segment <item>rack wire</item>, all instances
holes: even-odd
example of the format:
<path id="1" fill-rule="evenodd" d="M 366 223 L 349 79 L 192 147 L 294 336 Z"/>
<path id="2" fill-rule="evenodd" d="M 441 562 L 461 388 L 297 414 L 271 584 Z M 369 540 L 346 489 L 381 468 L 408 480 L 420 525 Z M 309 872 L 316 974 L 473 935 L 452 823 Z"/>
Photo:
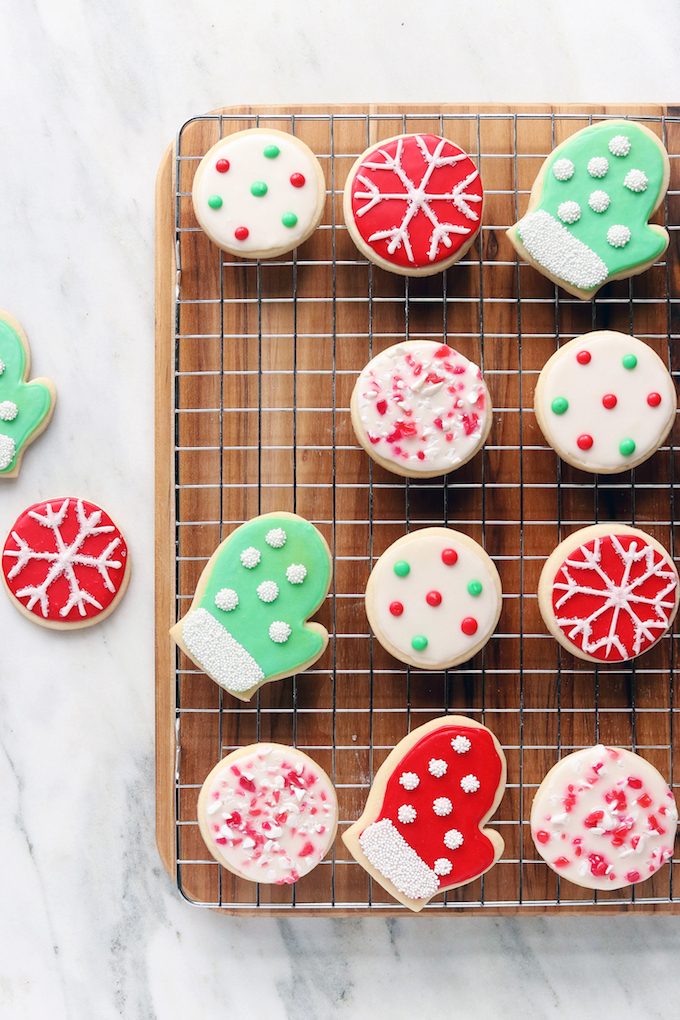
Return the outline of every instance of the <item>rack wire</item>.
<path id="1" fill-rule="evenodd" d="M 533 793 L 552 764 L 569 751 L 600 741 L 640 751 L 677 787 L 673 758 L 677 741 L 674 637 L 668 636 L 637 663 L 601 668 L 571 657 L 544 631 L 535 594 L 540 568 L 553 547 L 573 529 L 599 521 L 615 520 L 642 526 L 675 554 L 675 451 L 671 440 L 646 465 L 618 476 L 591 476 L 563 464 L 544 442 L 532 412 L 533 384 L 546 358 L 564 341 L 595 328 L 620 329 L 649 342 L 678 377 L 678 202 L 680 118 L 662 111 L 634 116 L 659 131 L 670 153 L 672 172 L 662 220 L 672 235 L 667 257 L 642 276 L 606 286 L 590 304 L 570 297 L 518 260 L 503 233 L 525 210 L 532 181 L 550 149 L 574 131 L 611 115 L 589 112 L 466 113 L 448 107 L 439 111 L 288 113 L 226 111 L 187 121 L 177 134 L 174 171 L 176 293 L 174 335 L 176 618 L 187 611 L 199 574 L 217 544 L 237 525 L 258 513 L 285 508 L 303 514 L 324 533 L 332 550 L 334 581 L 319 618 L 330 631 L 329 648 L 312 670 L 261 689 L 252 703 L 242 704 L 220 690 L 178 652 L 174 677 L 176 753 L 174 791 L 177 888 L 190 903 L 229 910 L 406 913 L 352 861 L 339 837 L 329 858 L 294 887 L 256 886 L 224 872 L 208 854 L 197 830 L 195 803 L 203 778 L 220 758 L 236 747 L 262 739 L 296 744 L 326 769 L 338 788 L 341 832 L 359 816 L 374 773 L 397 741 L 414 726 L 445 713 L 467 714 L 494 729 L 507 754 L 509 785 L 493 824 L 507 841 L 503 858 L 485 877 L 428 904 L 428 914 L 470 908 L 490 912 L 644 907 L 662 909 L 678 901 L 677 860 L 645 883 L 609 894 L 591 893 L 562 881 L 537 857 L 527 825 Z M 355 159 L 372 141 L 407 131 L 430 131 L 456 140 L 478 164 L 485 186 L 485 222 L 479 239 L 461 262 L 436 277 L 416 279 L 385 274 L 360 257 L 348 236 L 340 211 L 345 175 Z M 480 364 L 494 404 L 494 424 L 483 454 L 444 479 L 401 480 L 378 467 L 360 450 L 349 423 L 349 397 L 356 374 L 380 350 L 406 337 L 444 340 Z M 445 524 L 480 540 L 500 570 L 505 604 L 496 635 L 471 662 L 445 672 L 413 670 L 390 658 L 371 635 L 363 610 L 363 588 L 375 560 L 395 538 L 419 526 Z M 257 125 L 288 131 L 310 143 L 326 173 L 328 197 L 324 222 L 302 248 L 275 261 L 246 262 L 221 252 L 203 235 L 191 212 L 191 180 L 202 154 L 223 135 Z"/>

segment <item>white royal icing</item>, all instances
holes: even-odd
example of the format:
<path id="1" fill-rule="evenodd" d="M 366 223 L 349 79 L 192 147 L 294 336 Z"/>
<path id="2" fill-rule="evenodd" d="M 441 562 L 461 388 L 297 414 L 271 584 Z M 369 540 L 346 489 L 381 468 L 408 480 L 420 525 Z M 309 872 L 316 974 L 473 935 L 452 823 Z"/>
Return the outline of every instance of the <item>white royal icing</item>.
<path id="1" fill-rule="evenodd" d="M 15 456 L 16 451 L 15 442 L 13 438 L 4 434 L 0 433 L 0 470 L 4 470 L 10 465 Z"/>
<path id="2" fill-rule="evenodd" d="M 265 540 L 270 547 L 278 549 L 283 547 L 287 539 L 286 531 L 282 528 L 278 527 L 267 532 Z"/>
<path id="3" fill-rule="evenodd" d="M 567 158 L 562 158 L 555 161 L 552 168 L 554 175 L 558 181 L 563 182 L 568 180 L 573 176 L 575 168 L 573 162 Z"/>
<path id="4" fill-rule="evenodd" d="M 609 169 L 609 161 L 604 157 L 592 157 L 587 164 L 587 170 L 590 176 L 596 178 L 603 178 L 607 173 Z"/>
<path id="5" fill-rule="evenodd" d="M 418 787 L 420 780 L 417 774 L 412 772 L 404 772 L 400 777 L 399 782 L 406 790 L 411 791 L 415 790 Z"/>
<path id="6" fill-rule="evenodd" d="M 461 832 L 455 828 L 446 832 L 444 839 L 444 843 L 448 849 L 456 850 L 463 845 L 464 838 Z"/>
<path id="7" fill-rule="evenodd" d="M 461 788 L 465 793 L 470 794 L 476 792 L 480 786 L 480 781 L 474 774 L 469 774 L 461 778 L 460 783 Z"/>
<path id="8" fill-rule="evenodd" d="M 359 838 L 359 842 L 366 857 L 372 866 L 391 882 L 404 895 L 413 900 L 428 899 L 436 894 L 439 888 L 439 880 L 436 872 L 428 866 L 404 838 L 389 819 L 383 819 L 367 826 Z"/>
<path id="9" fill-rule="evenodd" d="M 270 624 L 269 631 L 269 636 L 271 640 L 277 643 L 285 643 L 292 633 L 291 628 L 285 621 L 274 621 Z"/>
<path id="10" fill-rule="evenodd" d="M 558 207 L 558 216 L 561 221 L 567 224 L 572 224 L 578 221 L 581 215 L 581 209 L 578 203 L 570 200 L 561 203 Z"/>
<path id="11" fill-rule="evenodd" d="M 259 564 L 261 558 L 261 554 L 255 547 L 251 546 L 241 552 L 240 557 L 242 565 L 248 569 L 252 569 Z"/>
<path id="12" fill-rule="evenodd" d="M 286 570 L 286 579 L 292 584 L 301 584 L 305 580 L 307 573 L 307 568 L 301 564 L 290 564 Z"/>
<path id="13" fill-rule="evenodd" d="M 609 195 L 604 190 L 595 190 L 590 194 L 588 203 L 590 208 L 597 213 L 604 213 L 609 206 L 611 200 Z"/>
<path id="14" fill-rule="evenodd" d="M 631 169 L 626 175 L 623 183 L 626 188 L 636 193 L 644 192 L 647 188 L 649 183 L 647 176 L 642 170 L 636 169 Z"/>
<path id="15" fill-rule="evenodd" d="M 268 603 L 275 601 L 279 594 L 279 589 L 277 584 L 270 580 L 268 580 L 261 583 L 256 589 L 257 594 L 261 601 Z"/>
<path id="16" fill-rule="evenodd" d="M 445 797 L 435 798 L 433 805 L 433 811 L 437 816 L 444 817 L 451 813 L 453 806 L 451 800 Z"/>
<path id="17" fill-rule="evenodd" d="M 433 759 L 428 762 L 428 772 L 436 778 L 441 778 L 446 774 L 448 767 L 447 762 L 443 759 Z"/>
<path id="18" fill-rule="evenodd" d="M 617 248 L 624 247 L 630 241 L 631 235 L 630 229 L 625 224 L 615 224 L 608 229 L 607 236 L 607 242 L 613 247 Z"/>
<path id="19" fill-rule="evenodd" d="M 631 147 L 631 143 L 628 137 L 620 134 L 613 137 L 610 141 L 608 146 L 611 153 L 617 157 L 624 157 L 629 154 Z"/>
<path id="20" fill-rule="evenodd" d="M 580 289 L 589 290 L 598 286 L 606 280 L 609 272 L 605 263 L 599 255 L 576 237 L 562 224 L 545 210 L 540 209 L 526 215 L 517 225 L 518 235 L 531 257 L 552 275 Z"/>
<path id="21" fill-rule="evenodd" d="M 0 402 L 0 420 L 7 421 L 12 421 L 17 417 L 18 409 L 16 403 L 7 400 Z"/>
<path id="22" fill-rule="evenodd" d="M 235 590 L 227 588 L 223 588 L 216 593 L 214 601 L 216 606 L 226 612 L 232 611 L 238 606 L 239 602 L 238 594 Z"/>
<path id="23" fill-rule="evenodd" d="M 417 815 L 416 809 L 410 805 L 401 805 L 398 809 L 397 816 L 399 821 L 403 824 L 409 824 L 415 822 Z"/>
<path id="24" fill-rule="evenodd" d="M 182 631 L 182 638 L 193 660 L 221 686 L 230 691 L 245 692 L 264 679 L 264 672 L 249 652 L 205 609 L 199 608 L 188 613 L 183 622 Z"/>

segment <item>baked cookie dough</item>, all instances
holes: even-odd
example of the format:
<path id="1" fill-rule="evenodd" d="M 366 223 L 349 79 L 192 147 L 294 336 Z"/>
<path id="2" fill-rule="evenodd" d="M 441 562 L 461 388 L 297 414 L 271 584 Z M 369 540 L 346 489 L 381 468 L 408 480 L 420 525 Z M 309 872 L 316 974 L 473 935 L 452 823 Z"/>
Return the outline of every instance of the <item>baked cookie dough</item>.
<path id="1" fill-rule="evenodd" d="M 361 253 L 381 268 L 400 275 L 427 276 L 444 270 L 464 256 L 480 230 L 482 221 L 483 191 L 478 169 L 468 155 L 452 142 L 432 134 L 405 134 L 383 140 L 368 148 L 356 161 L 349 172 L 344 191 L 344 217 L 350 236 Z"/>
<path id="2" fill-rule="evenodd" d="M 445 669 L 469 660 L 487 643 L 499 621 L 502 605 L 502 594 L 500 578 L 492 560 L 472 538 L 448 528 L 434 527 L 418 530 L 397 540 L 379 558 L 369 578 L 365 595 L 367 616 L 377 639 L 388 652 L 401 661 L 425 669 Z"/>
<path id="3" fill-rule="evenodd" d="M 53 415 L 56 399 L 56 390 L 50 379 L 40 378 L 29 381 L 31 359 L 28 340 L 24 331 L 16 319 L 7 312 L 0 311 L 0 478 L 14 478 L 18 476 L 26 448 L 46 429 Z"/>
<path id="4" fill-rule="evenodd" d="M 534 408 L 539 426 L 546 440 L 563 459 L 575 467 L 594 473 L 611 474 L 631 469 L 644 462 L 657 450 L 672 428 L 676 412 L 676 391 L 672 378 L 663 362 L 649 346 L 633 336 L 611 331 L 596 331 L 576 338 L 561 347 L 547 362 L 539 375 L 534 397 Z"/>
<path id="5" fill-rule="evenodd" d="M 677 612 L 679 595 L 678 573 L 671 557 L 661 544 L 643 531 L 626 525 L 612 523 L 594 525 L 579 530 L 560 543 L 545 563 L 539 580 L 538 595 L 539 608 L 546 626 L 563 647 L 579 658 L 598 663 L 630 660 L 650 649 L 670 628 Z"/>
<path id="6" fill-rule="evenodd" d="M 484 827 L 503 797 L 506 779 L 506 760 L 500 744 L 492 732 L 471 719 L 454 715 L 436 719 L 414 730 L 394 748 L 376 774 L 362 816 L 341 837 L 356 861 L 398 901 L 418 913 L 433 896 L 471 882 L 490 869 L 502 854 L 505 844 L 499 832 Z"/>
<path id="7" fill-rule="evenodd" d="M 447 473 L 465 464 L 480 450 L 487 438 L 492 424 L 492 409 L 488 392 L 478 366 L 447 345 L 427 340 L 402 342 L 381 352 L 360 373 L 351 396 L 351 419 L 357 439 L 369 456 L 384 468 L 401 476 L 427 478 Z"/>
<path id="8" fill-rule="evenodd" d="M 646 880 L 672 858 L 678 814 L 673 794 L 661 774 L 645 759 L 625 749 L 598 745 L 566 755 L 550 770 L 537 790 L 532 807 L 530 821 L 532 836 L 539 854 L 557 874 L 575 884 L 589 889 L 614 890 Z"/>
<path id="9" fill-rule="evenodd" d="M 330 550 L 324 538 L 312 524 L 296 514 L 281 512 L 261 515 L 236 528 L 218 547 L 201 574 L 191 606 L 170 632 L 176 643 L 194 663 L 224 689 L 241 700 L 248 701 L 262 684 L 298 673 L 310 666 L 323 654 L 328 642 L 328 632 L 321 624 L 306 621 L 319 609 L 329 590 L 332 573 Z"/>
<path id="10" fill-rule="evenodd" d="M 336 792 L 326 773 L 308 756 L 295 748 L 275 743 L 258 743 L 241 748 L 228 755 L 215 766 L 204 782 L 199 796 L 197 809 L 200 831 L 208 849 L 217 862 L 237 876 L 263 884 L 292 884 L 312 870 L 324 857 L 333 843 L 337 829 L 338 809 Z"/>
<path id="11" fill-rule="evenodd" d="M 606 282 L 630 277 L 643 272 L 662 256 L 670 241 L 665 228 L 647 222 L 664 200 L 670 177 L 670 166 L 667 153 L 660 139 L 643 124 L 620 120 L 607 120 L 581 130 L 556 147 L 543 164 L 533 185 L 527 212 L 506 234 L 522 258 L 569 293 L 585 300 L 591 299 Z"/>
<path id="12" fill-rule="evenodd" d="M 217 246 L 231 254 L 251 259 L 273 258 L 291 251 L 303 243 L 317 227 L 323 214 L 326 195 L 325 179 L 319 162 L 309 147 L 293 135 L 275 130 L 254 128 L 227 136 L 214 145 L 202 159 L 195 174 L 192 193 L 194 211 L 199 224 Z"/>

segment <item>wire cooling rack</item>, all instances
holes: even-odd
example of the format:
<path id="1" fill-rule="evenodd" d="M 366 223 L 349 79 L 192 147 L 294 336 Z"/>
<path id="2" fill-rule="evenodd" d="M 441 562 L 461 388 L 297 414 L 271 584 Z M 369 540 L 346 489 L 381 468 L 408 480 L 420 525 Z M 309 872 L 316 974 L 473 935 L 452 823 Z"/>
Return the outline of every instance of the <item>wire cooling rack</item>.
<path id="1" fill-rule="evenodd" d="M 259 739 L 296 744 L 325 767 L 339 791 L 340 833 L 361 813 L 374 773 L 396 742 L 412 728 L 447 712 L 470 715 L 495 731 L 508 757 L 508 789 L 492 824 L 505 837 L 505 855 L 486 876 L 428 904 L 426 914 L 473 908 L 493 913 L 647 909 L 670 912 L 678 901 L 677 860 L 638 887 L 593 894 L 558 878 L 535 853 L 527 822 L 534 791 L 552 764 L 569 751 L 600 741 L 640 751 L 676 786 L 673 758 L 677 742 L 674 638 L 668 635 L 636 663 L 601 668 L 571 657 L 544 630 L 537 607 L 536 583 L 547 554 L 572 530 L 599 521 L 616 520 L 645 528 L 675 553 L 675 453 L 672 441 L 639 469 L 616 476 L 590 476 L 561 462 L 544 441 L 533 416 L 533 387 L 540 368 L 559 345 L 589 329 L 614 328 L 648 341 L 678 377 L 680 111 L 659 108 L 505 112 L 378 107 L 369 109 L 227 110 L 192 119 L 182 127 L 158 179 L 159 517 L 158 695 L 159 703 L 159 847 L 181 893 L 191 903 L 234 911 L 407 914 L 351 859 L 338 835 L 332 855 L 293 887 L 256 886 L 221 869 L 208 854 L 197 830 L 196 801 L 202 781 L 221 756 Z M 318 618 L 331 633 L 326 654 L 304 674 L 266 686 L 246 705 L 220 690 L 168 643 L 166 626 L 187 611 L 203 566 L 220 540 L 249 517 L 273 510 L 294 510 L 311 520 L 326 536 L 333 555 L 334 583 Z M 588 304 L 571 297 L 518 260 L 504 232 L 526 209 L 531 185 L 546 154 L 574 131 L 604 118 L 624 115 L 645 123 L 663 138 L 671 159 L 671 186 L 657 218 L 672 234 L 667 257 L 638 278 L 609 284 Z M 352 162 L 370 143 L 414 130 L 442 134 L 462 146 L 479 166 L 486 192 L 482 234 L 463 260 L 444 274 L 416 280 L 384 273 L 360 257 L 347 233 L 342 216 L 342 186 Z M 359 448 L 349 422 L 349 398 L 357 372 L 379 351 L 404 338 L 445 340 L 481 365 L 494 405 L 494 423 L 483 454 L 443 479 L 411 481 L 381 470 Z M 473 660 L 453 670 L 427 672 L 393 661 L 372 636 L 363 609 L 363 591 L 373 563 L 394 539 L 418 527 L 445 524 L 464 531 L 482 544 L 502 574 L 504 608 L 496 634 Z M 200 230 L 191 211 L 191 183 L 200 158 L 219 137 L 257 125 L 288 131 L 310 144 L 327 176 L 327 205 L 322 225 L 299 250 L 271 262 L 238 260 L 217 249 Z"/>

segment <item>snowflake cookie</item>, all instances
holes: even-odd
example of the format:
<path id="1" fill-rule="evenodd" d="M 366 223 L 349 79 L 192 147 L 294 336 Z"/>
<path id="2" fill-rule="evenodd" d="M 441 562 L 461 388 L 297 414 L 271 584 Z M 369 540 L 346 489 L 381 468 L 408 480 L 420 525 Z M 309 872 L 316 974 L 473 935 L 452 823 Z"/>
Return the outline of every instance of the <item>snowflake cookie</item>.
<path id="1" fill-rule="evenodd" d="M 256 129 L 235 132 L 217 142 L 202 159 L 195 174 L 192 194 L 194 211 L 199 224 L 212 241 L 225 251 L 251 259 L 270 258 L 287 253 L 303 243 L 317 227 L 323 214 L 326 192 L 324 175 L 318 160 L 306 144 L 290 134 L 270 129 Z"/>
<path id="2" fill-rule="evenodd" d="M 578 337 L 564 345 L 549 359 L 540 374 L 535 391 L 534 406 L 539 426 L 547 441 L 563 459 L 575 467 L 594 473 L 610 474 L 634 468 L 649 458 L 666 438 L 674 422 L 676 411 L 675 385 L 665 365 L 651 347 L 632 336 L 612 331 L 597 331 Z"/>
<path id="3" fill-rule="evenodd" d="M 371 361 L 359 375 L 351 399 L 352 422 L 357 438 L 365 450 L 377 463 L 396 474 L 413 477 L 434 477 L 454 470 L 469 461 L 484 444 L 492 425 L 492 409 L 487 389 L 478 366 L 447 345 L 431 341 L 407 341 L 385 350 Z"/>
<path id="4" fill-rule="evenodd" d="M 17 608 L 32 621 L 50 628 L 77 629 L 98 623 L 114 610 L 127 588 L 130 566 L 126 543 L 121 532 L 104 510 L 89 501 L 67 497 L 36 504 L 19 516 L 6 539 L 2 554 L 2 575 L 5 587 Z"/>
<path id="5" fill-rule="evenodd" d="M 563 758 L 550 770 L 537 790 L 532 807 L 530 821 L 532 836 L 539 854 L 556 873 L 576 885 L 591 889 L 614 890 L 647 880 L 672 858 L 678 813 L 672 791 L 658 770 L 641 756 L 621 748 L 596 745 L 573 753 Z"/>
<path id="6" fill-rule="evenodd" d="M 363 153 L 350 170 L 344 189 L 344 217 L 350 236 L 363 255 L 382 268 L 403 275 L 430 275 L 444 270 L 457 261 L 468 251 L 480 229 L 482 219 L 483 191 L 478 169 L 468 155 L 453 142 L 431 134 L 405 134 L 376 143 Z"/>
<path id="7" fill-rule="evenodd" d="M 619 662 L 629 660 L 648 650 L 669 630 L 677 611 L 679 594 L 678 575 L 672 559 L 660 543 L 643 531 L 622 524 L 599 524 L 579 530 L 563 541 L 549 557 L 541 573 L 538 591 L 539 608 L 546 625 L 556 639 L 576 657 L 595 662 Z"/>
<path id="8" fill-rule="evenodd" d="M 322 654 L 328 642 L 328 632 L 321 624 L 307 621 L 320 607 L 328 592 L 331 579 L 331 555 L 326 541 L 313 525 L 297 515 L 280 511 L 257 517 L 237 528 L 218 547 L 201 574 L 191 606 L 170 632 L 176 643 L 192 661 L 218 684 L 237 698 L 248 701 L 263 683 L 297 674 L 314 663 Z"/>
<path id="9" fill-rule="evenodd" d="M 0 478 L 15 478 L 19 473 L 25 448 L 44 431 L 52 417 L 56 399 L 56 388 L 49 379 L 39 378 L 28 382 L 30 371 L 30 350 L 27 337 L 17 320 L 7 313 L 0 311 Z"/>
<path id="10" fill-rule="evenodd" d="M 342 836 L 353 858 L 395 898 L 414 911 L 420 911 L 434 895 L 475 880 L 493 866 L 504 850 L 504 841 L 498 832 L 483 827 L 499 805 L 505 789 L 506 761 L 499 742 L 489 729 L 464 716 L 446 716 L 419 727 L 398 743 L 377 772 L 362 815 Z M 446 769 L 430 769 L 431 761 L 444 762 Z M 476 784 L 464 782 L 473 775 Z"/>
<path id="11" fill-rule="evenodd" d="M 476 542 L 462 533 L 446 528 L 434 527 L 418 530 L 397 540 L 382 554 L 370 575 L 366 590 L 366 610 L 369 621 L 378 640 L 388 652 L 403 662 L 426 669 L 444 669 L 468 660 L 486 644 L 496 627 L 502 607 L 501 581 L 493 562 Z"/>
<path id="12" fill-rule="evenodd" d="M 239 877 L 263 884 L 291 884 L 310 872 L 324 857 L 332 845 L 337 829 L 338 809 L 336 792 L 326 773 L 309 756 L 294 748 L 279 744 L 260 743 L 241 748 L 228 755 L 213 768 L 203 784 L 198 801 L 198 818 L 201 834 L 212 856 L 226 869 Z"/>
<path id="13" fill-rule="evenodd" d="M 602 285 L 611 280 L 624 279 L 643 272 L 662 256 L 670 242 L 666 229 L 647 222 L 664 200 L 670 176 L 670 166 L 667 153 L 659 138 L 646 126 L 634 122 L 608 120 L 578 131 L 556 148 L 544 162 L 533 185 L 527 212 L 507 233 L 511 242 L 522 258 L 568 292 L 585 300 L 591 299 Z"/>

